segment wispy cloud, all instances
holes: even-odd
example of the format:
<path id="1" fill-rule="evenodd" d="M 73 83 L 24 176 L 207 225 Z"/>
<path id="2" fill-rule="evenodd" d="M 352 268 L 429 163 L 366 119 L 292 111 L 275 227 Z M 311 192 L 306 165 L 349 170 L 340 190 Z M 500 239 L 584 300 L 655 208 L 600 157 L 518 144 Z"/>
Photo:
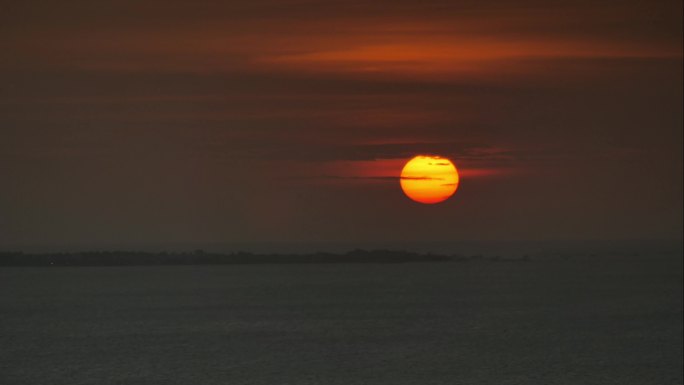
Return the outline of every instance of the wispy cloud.
<path id="1" fill-rule="evenodd" d="M 541 69 L 528 63 L 578 59 L 625 58 L 681 58 L 681 31 L 679 18 L 663 12 L 659 14 L 660 29 L 650 27 L 636 36 L 629 36 L 631 27 L 654 22 L 640 2 L 621 3 L 617 6 L 585 4 L 582 8 L 528 1 L 512 6 L 505 2 L 455 4 L 433 1 L 412 4 L 382 1 L 366 4 L 358 2 L 280 2 L 270 1 L 204 4 L 200 6 L 147 0 L 140 3 L 122 2 L 97 9 L 84 2 L 69 12 L 59 7 L 10 7 L 1 21 L 8 32 L 0 47 L 13 54 L 3 58 L 4 65 L 65 68 L 126 72 L 256 73 L 266 75 L 275 73 L 332 73 L 400 77 L 408 74 L 425 78 L 440 78 L 537 72 Z M 672 11 L 682 11 L 673 1 Z M 20 33 L 31 27 L 32 34 Z"/>

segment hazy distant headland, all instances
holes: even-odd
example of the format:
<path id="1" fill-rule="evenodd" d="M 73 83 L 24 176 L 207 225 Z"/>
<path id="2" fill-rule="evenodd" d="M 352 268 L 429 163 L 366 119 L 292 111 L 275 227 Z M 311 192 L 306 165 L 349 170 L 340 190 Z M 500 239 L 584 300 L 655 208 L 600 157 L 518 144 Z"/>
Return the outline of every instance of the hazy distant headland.
<path id="1" fill-rule="evenodd" d="M 206 252 L 202 250 L 198 250 L 191 252 L 156 252 L 128 251 L 104 251 L 44 253 L 0 252 L 0 266 L 122 266 L 145 265 L 220 265 L 243 264 L 300 264 L 323 263 L 406 263 L 429 262 L 448 262 L 478 260 L 501 261 L 525 261 L 530 258 L 526 256 L 515 258 L 502 258 L 498 256 L 486 257 L 479 254 L 470 256 L 454 255 L 446 255 L 389 250 L 364 250 L 358 249 L 343 253 L 330 253 L 326 252 L 291 254 L 268 253 L 264 254 L 248 252 L 220 253 Z"/>
<path id="2" fill-rule="evenodd" d="M 662 256 L 681 256 L 683 251 L 681 240 L 653 241 L 592 241 L 523 243 L 519 242 L 470 242 L 413 244 L 402 244 L 386 247 L 350 247 L 315 244 L 304 247 L 300 245 L 277 244 L 269 247 L 263 246 L 245 245 L 247 250 L 225 248 L 222 250 L 215 246 L 211 251 L 202 248 L 184 249 L 195 251 L 170 250 L 158 251 L 148 248 L 140 250 L 133 249 L 103 248 L 99 250 L 86 249 L 67 251 L 32 250 L 28 251 L 0 251 L 0 266 L 121 266 L 150 265 L 222 265 L 245 264 L 298 264 L 327 263 L 394 263 L 483 261 L 488 262 L 520 262 L 553 258 L 564 259 L 578 257 L 632 257 L 653 259 Z M 319 246 L 324 249 L 318 252 L 310 249 Z"/>

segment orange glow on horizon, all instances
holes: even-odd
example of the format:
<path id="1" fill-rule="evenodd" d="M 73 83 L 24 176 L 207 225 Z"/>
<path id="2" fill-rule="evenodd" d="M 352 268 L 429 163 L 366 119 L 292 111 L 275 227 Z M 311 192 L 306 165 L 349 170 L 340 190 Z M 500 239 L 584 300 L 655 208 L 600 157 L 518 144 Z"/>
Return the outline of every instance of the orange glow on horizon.
<path id="1" fill-rule="evenodd" d="M 438 203 L 444 201 L 453 195 L 457 189 L 459 184 L 459 175 L 457 170 L 453 163 L 448 159 L 437 156 L 431 156 L 419 155 L 408 161 L 401 172 L 400 183 L 403 191 L 409 198 L 419 203 L 430 204 Z"/>

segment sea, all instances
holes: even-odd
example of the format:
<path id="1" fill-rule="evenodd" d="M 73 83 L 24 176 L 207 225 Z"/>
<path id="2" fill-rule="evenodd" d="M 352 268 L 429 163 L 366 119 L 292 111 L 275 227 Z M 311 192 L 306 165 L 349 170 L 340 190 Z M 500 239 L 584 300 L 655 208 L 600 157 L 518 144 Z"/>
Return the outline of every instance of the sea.
<path id="1" fill-rule="evenodd" d="M 683 383 L 682 254 L 662 251 L 657 253 L 553 253 L 527 259 L 467 259 L 450 262 L 371 264 L 283 264 L 202 266 L 18 267 L 0 268 L 0 385 L 184 384 L 322 385 L 385 384 L 428 384 L 662 385 Z"/>

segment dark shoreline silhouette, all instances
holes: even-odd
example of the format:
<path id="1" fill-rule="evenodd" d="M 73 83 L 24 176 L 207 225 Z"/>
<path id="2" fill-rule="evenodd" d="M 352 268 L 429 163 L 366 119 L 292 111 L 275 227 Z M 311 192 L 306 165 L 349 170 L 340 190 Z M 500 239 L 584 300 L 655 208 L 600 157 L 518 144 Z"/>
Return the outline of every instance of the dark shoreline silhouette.
<path id="1" fill-rule="evenodd" d="M 346 263 L 406 263 L 464 261 L 486 259 L 480 255 L 469 257 L 455 255 L 441 255 L 389 250 L 362 250 L 358 249 L 343 253 L 331 253 L 323 252 L 300 254 L 261 254 L 246 252 L 224 253 L 215 253 L 198 250 L 191 252 L 181 252 L 175 253 L 165 252 L 117 251 L 99 251 L 56 253 L 44 253 L 0 252 L 0 266 L 114 266 L 179 265 L 222 265 L 245 264 L 305 264 Z M 486 258 L 492 261 L 527 261 L 527 257 L 514 259 Z"/>

